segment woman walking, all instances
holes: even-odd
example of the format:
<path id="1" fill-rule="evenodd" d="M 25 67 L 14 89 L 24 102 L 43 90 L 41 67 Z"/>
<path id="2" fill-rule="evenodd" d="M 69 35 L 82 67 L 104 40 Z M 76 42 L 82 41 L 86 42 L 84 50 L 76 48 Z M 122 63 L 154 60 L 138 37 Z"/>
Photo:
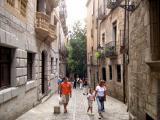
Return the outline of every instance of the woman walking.
<path id="1" fill-rule="evenodd" d="M 104 102 L 106 98 L 106 87 L 104 86 L 105 82 L 104 80 L 100 80 L 98 86 L 97 84 L 95 92 L 96 98 L 96 99 L 98 107 L 99 119 L 101 119 L 103 117 L 102 112 L 104 112 Z"/>

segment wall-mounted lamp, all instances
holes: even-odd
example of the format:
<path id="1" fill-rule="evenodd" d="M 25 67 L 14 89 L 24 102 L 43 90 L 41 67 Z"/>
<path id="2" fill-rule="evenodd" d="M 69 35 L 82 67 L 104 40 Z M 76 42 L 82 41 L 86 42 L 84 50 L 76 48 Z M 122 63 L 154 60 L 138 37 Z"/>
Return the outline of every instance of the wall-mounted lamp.
<path id="1" fill-rule="evenodd" d="M 141 2 L 139 4 L 135 5 L 135 2 L 129 2 L 129 4 L 123 4 L 125 5 L 120 4 L 121 2 L 121 0 L 107 0 L 107 8 L 110 9 L 114 9 L 116 7 L 120 7 L 128 11 L 133 12 L 137 7 L 138 9 L 138 5 L 139 6 Z"/>
<path id="2" fill-rule="evenodd" d="M 97 50 L 100 51 L 104 49 L 100 44 L 100 42 L 97 47 Z"/>

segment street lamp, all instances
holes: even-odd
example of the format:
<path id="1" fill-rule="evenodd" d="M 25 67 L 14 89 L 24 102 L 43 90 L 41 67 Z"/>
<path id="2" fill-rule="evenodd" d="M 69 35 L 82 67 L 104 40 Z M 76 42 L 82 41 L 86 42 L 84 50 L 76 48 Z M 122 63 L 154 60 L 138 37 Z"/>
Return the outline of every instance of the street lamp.
<path id="1" fill-rule="evenodd" d="M 104 49 L 100 44 L 100 42 L 97 47 L 97 51 L 100 51 Z"/>
<path id="2" fill-rule="evenodd" d="M 136 6 L 134 2 L 128 2 L 127 6 L 126 4 L 123 5 L 123 4 L 120 4 L 121 3 L 121 0 L 107 0 L 107 7 L 108 9 L 114 9 L 115 7 L 120 7 L 128 11 L 133 12 L 140 5 L 140 3 Z M 126 2 L 125 2 L 126 3 Z"/>

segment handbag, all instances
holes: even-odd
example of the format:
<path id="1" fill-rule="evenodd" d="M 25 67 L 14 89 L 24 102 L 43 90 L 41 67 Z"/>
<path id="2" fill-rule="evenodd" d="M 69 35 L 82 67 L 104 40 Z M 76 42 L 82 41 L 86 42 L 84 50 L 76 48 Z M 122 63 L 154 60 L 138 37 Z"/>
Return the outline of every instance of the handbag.
<path id="1" fill-rule="evenodd" d="M 63 94 L 60 98 L 59 96 L 59 104 L 61 105 L 65 103 L 66 101 L 66 99 L 64 95 Z"/>
<path id="2" fill-rule="evenodd" d="M 98 96 L 99 101 L 105 101 L 105 97 L 103 96 Z"/>

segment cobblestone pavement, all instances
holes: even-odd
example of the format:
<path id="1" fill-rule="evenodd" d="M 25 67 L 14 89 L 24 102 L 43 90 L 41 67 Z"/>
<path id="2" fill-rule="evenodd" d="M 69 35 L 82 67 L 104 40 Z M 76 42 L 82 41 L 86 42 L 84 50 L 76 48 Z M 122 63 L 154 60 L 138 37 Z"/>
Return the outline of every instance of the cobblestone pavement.
<path id="1" fill-rule="evenodd" d="M 97 105 L 95 100 L 94 105 L 93 111 L 95 114 L 94 116 L 88 115 L 86 111 L 87 111 L 87 99 L 85 95 L 83 95 L 83 90 L 75 89 L 77 90 L 73 90 L 72 97 L 70 100 L 68 107 L 68 113 L 63 113 L 63 106 L 61 106 L 61 113 L 59 114 L 53 114 L 53 107 L 57 105 L 58 105 L 58 94 L 54 94 L 51 98 L 32 109 L 21 116 L 17 119 L 15 120 L 98 120 Z M 104 117 L 103 120 L 129 120 L 128 114 L 126 111 L 126 107 L 122 102 L 118 101 L 115 99 L 108 96 L 107 97 L 105 104 L 105 111 L 103 114 Z"/>

